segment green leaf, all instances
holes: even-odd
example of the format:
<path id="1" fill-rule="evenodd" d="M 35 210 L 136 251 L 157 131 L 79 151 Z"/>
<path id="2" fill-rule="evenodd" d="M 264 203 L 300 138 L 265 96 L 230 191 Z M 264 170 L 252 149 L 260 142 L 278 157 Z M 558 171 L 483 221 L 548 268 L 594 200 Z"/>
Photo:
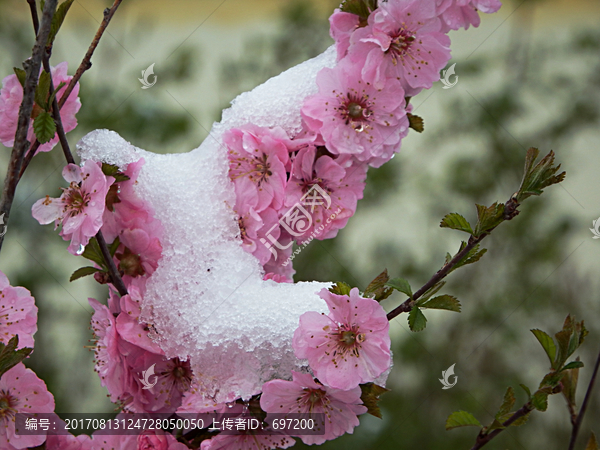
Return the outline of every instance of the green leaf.
<path id="1" fill-rule="evenodd" d="M 419 305 L 424 308 L 433 309 L 440 309 L 452 311 L 457 312 L 461 312 L 461 306 L 459 301 L 456 297 L 449 295 L 445 294 L 431 299 Z"/>
<path id="2" fill-rule="evenodd" d="M 22 69 L 15 67 L 13 69 L 22 87 L 24 87 L 26 79 L 26 71 Z"/>
<path id="3" fill-rule="evenodd" d="M 102 164 L 102 169 L 103 173 L 107 176 L 111 176 L 116 179 L 114 180 L 117 182 L 121 182 L 126 181 L 130 179 L 127 175 L 125 175 L 121 172 L 119 167 L 115 165 L 112 165 L 105 163 Z"/>
<path id="4" fill-rule="evenodd" d="M 534 166 L 535 161 L 539 154 L 539 150 L 535 148 L 529 148 L 527 152 L 525 166 L 524 175 L 519 190 L 516 195 L 517 202 L 520 203 L 527 198 L 533 195 L 541 195 L 543 189 L 551 185 L 559 183 L 564 180 L 566 173 L 564 172 L 557 174 L 558 170 L 560 169 L 560 165 L 554 166 L 555 153 L 551 151 L 541 160 Z"/>
<path id="5" fill-rule="evenodd" d="M 0 377 L 6 372 L 24 360 L 33 350 L 32 348 L 24 348 L 17 350 L 18 344 L 18 335 L 11 338 L 7 344 L 0 343 Z"/>
<path id="6" fill-rule="evenodd" d="M 552 371 L 544 376 L 544 377 L 540 383 L 539 387 L 540 389 L 548 387 L 552 388 L 556 387 L 564 376 L 566 372 L 556 371 Z"/>
<path id="7" fill-rule="evenodd" d="M 345 0 L 340 6 L 341 11 L 351 13 L 356 15 L 360 17 L 363 26 L 366 25 L 366 22 L 371 12 L 377 9 L 377 0 Z"/>
<path id="8" fill-rule="evenodd" d="M 106 268 L 105 262 L 101 251 L 98 243 L 95 237 L 90 239 L 90 240 L 84 251 L 81 255 L 85 258 L 94 262 L 100 266 Z"/>
<path id="9" fill-rule="evenodd" d="M 584 363 L 580 361 L 573 361 L 569 363 L 562 368 L 561 371 L 573 369 L 578 369 L 582 367 L 584 367 Z"/>
<path id="10" fill-rule="evenodd" d="M 72 274 L 70 278 L 70 282 L 72 282 L 83 277 L 91 275 L 102 270 L 99 269 L 94 267 L 87 266 L 89 267 L 83 267 L 77 270 Z"/>
<path id="11" fill-rule="evenodd" d="M 585 450 L 600 450 L 600 448 L 597 441 L 594 433 L 592 432 L 589 440 L 586 446 Z"/>
<path id="12" fill-rule="evenodd" d="M 571 369 L 565 367 L 561 370 L 565 372 L 565 376 L 561 380 L 562 392 L 569 405 L 571 405 L 575 410 L 576 402 L 576 393 L 578 382 L 579 368 L 569 368 Z M 579 362 L 579 357 L 577 357 L 575 362 Z"/>
<path id="13" fill-rule="evenodd" d="M 51 81 L 51 77 L 49 73 L 45 71 L 42 71 L 39 78 L 38 84 L 35 91 L 35 103 L 41 108 L 46 111 L 48 111 L 48 100 L 50 88 Z"/>
<path id="14" fill-rule="evenodd" d="M 472 264 L 480 260 L 483 255 L 488 251 L 485 249 L 479 250 L 480 245 L 476 245 L 472 250 L 467 253 L 467 255 L 457 263 L 453 269 L 454 270 L 460 267 L 467 265 Z"/>
<path id="15" fill-rule="evenodd" d="M 492 423 L 492 424 L 487 427 L 486 428 L 486 434 L 491 432 L 497 429 L 503 429 L 507 428 L 501 423 L 504 422 L 497 419 L 494 419 Z"/>
<path id="16" fill-rule="evenodd" d="M 52 45 L 57 34 L 60 29 L 69 10 L 74 1 L 75 0 L 67 0 L 59 5 L 53 17 L 51 24 L 50 33 L 47 41 L 48 45 Z"/>
<path id="17" fill-rule="evenodd" d="M 551 365 L 553 365 L 556 357 L 556 347 L 553 339 L 548 334 L 541 330 L 537 329 L 533 329 L 529 331 L 531 331 L 540 343 L 544 349 L 546 353 L 549 358 Z"/>
<path id="18" fill-rule="evenodd" d="M 422 331 L 426 326 L 427 320 L 425 316 L 417 306 L 414 306 L 410 312 L 408 316 L 408 321 L 411 331 L 416 332 Z"/>
<path id="19" fill-rule="evenodd" d="M 389 280 L 389 275 L 386 269 L 373 280 L 367 287 L 364 293 L 364 297 L 371 297 L 378 301 L 380 301 L 390 296 L 393 291 L 391 288 L 386 288 L 385 285 Z"/>
<path id="20" fill-rule="evenodd" d="M 520 387 L 524 390 L 528 397 L 528 402 L 531 398 L 531 392 L 529 388 L 525 385 L 523 384 L 519 384 Z"/>
<path id="21" fill-rule="evenodd" d="M 516 401 L 516 397 L 515 396 L 513 387 L 508 387 L 506 392 L 504 396 L 503 402 L 495 416 L 496 419 L 500 420 L 505 415 L 509 414 L 514 405 Z M 506 419 L 500 421 L 504 422 Z"/>
<path id="22" fill-rule="evenodd" d="M 490 232 L 504 220 L 504 215 L 505 205 L 502 203 L 495 203 L 489 207 L 477 204 L 478 221 L 473 234 L 475 237 L 479 237 Z"/>
<path id="23" fill-rule="evenodd" d="M 65 82 L 60 82 L 60 84 L 58 85 L 50 96 L 48 100 L 48 105 L 50 109 L 56 95 L 66 84 Z"/>
<path id="24" fill-rule="evenodd" d="M 444 228 L 448 228 L 465 232 L 472 235 L 473 231 L 468 221 L 461 215 L 457 213 L 451 213 L 446 215 L 440 223 L 440 227 Z"/>
<path id="25" fill-rule="evenodd" d="M 553 388 L 547 387 L 535 392 L 531 399 L 531 403 L 533 407 L 537 410 L 542 412 L 547 410 L 548 402 L 548 396 L 551 392 Z"/>
<path id="26" fill-rule="evenodd" d="M 440 281 L 433 286 L 422 295 L 418 302 L 420 304 L 425 302 L 439 291 L 446 283 L 445 281 Z"/>
<path id="27" fill-rule="evenodd" d="M 382 417 L 380 409 L 378 405 L 380 395 L 384 393 L 389 391 L 389 390 L 378 385 L 373 383 L 360 384 L 362 393 L 361 394 L 361 399 L 363 403 L 368 409 L 368 413 L 372 415 L 381 419 Z"/>
<path id="28" fill-rule="evenodd" d="M 388 281 L 386 285 L 403 293 L 412 298 L 412 291 L 410 285 L 407 280 L 399 277 Z"/>
<path id="29" fill-rule="evenodd" d="M 111 256 L 114 256 L 120 244 L 120 240 L 118 236 L 117 236 L 115 240 L 113 242 L 109 247 L 109 251 Z"/>
<path id="30" fill-rule="evenodd" d="M 49 142 L 56 134 L 56 126 L 53 118 L 48 112 L 44 111 L 38 115 L 35 119 L 33 124 L 34 132 L 38 141 L 42 144 Z"/>
<path id="31" fill-rule="evenodd" d="M 351 287 L 347 284 L 343 282 L 336 282 L 334 286 L 333 286 L 328 290 L 333 293 L 339 295 L 349 295 L 351 290 Z"/>
<path id="32" fill-rule="evenodd" d="M 446 430 L 450 430 L 455 428 L 467 426 L 476 426 L 481 428 L 483 426 L 481 424 L 472 414 L 465 411 L 456 411 L 451 414 L 448 418 L 445 426 Z"/>
<path id="33" fill-rule="evenodd" d="M 424 132 L 424 121 L 422 117 L 409 113 L 407 113 L 407 117 L 409 121 L 409 128 L 411 128 L 420 133 Z"/>
<path id="34" fill-rule="evenodd" d="M 512 423 L 511 424 L 510 426 L 521 426 L 525 424 L 528 420 L 531 413 L 531 411 L 528 412 L 528 413 L 516 420 Z"/>

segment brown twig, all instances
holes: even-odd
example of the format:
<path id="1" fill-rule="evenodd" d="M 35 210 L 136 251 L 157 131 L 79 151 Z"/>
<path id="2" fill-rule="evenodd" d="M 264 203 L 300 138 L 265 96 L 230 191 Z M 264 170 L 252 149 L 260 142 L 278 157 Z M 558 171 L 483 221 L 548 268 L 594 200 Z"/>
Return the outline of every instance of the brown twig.
<path id="1" fill-rule="evenodd" d="M 117 9 L 122 2 L 122 0 L 115 0 L 112 7 L 104 10 L 104 17 L 88 50 L 76 72 L 63 93 L 61 98 L 58 103 L 60 108 L 64 105 L 76 84 L 82 76 L 84 72 L 90 69 L 92 65 L 91 60 L 93 54 L 112 18 Z"/>
<path id="2" fill-rule="evenodd" d="M 532 404 L 528 402 L 521 408 L 512 415 L 509 419 L 502 423 L 505 428 L 497 429 L 488 434 L 482 435 L 481 431 L 477 438 L 476 442 L 470 450 L 477 450 L 487 444 L 487 443 L 517 420 L 525 416 L 531 412 L 534 408 Z"/>
<path id="3" fill-rule="evenodd" d="M 27 0 L 28 3 L 31 11 L 32 21 L 34 29 L 34 31 L 36 35 L 37 36 L 39 28 L 39 21 L 38 17 L 37 10 L 36 0 Z"/>
<path id="4" fill-rule="evenodd" d="M 104 17 L 87 51 L 74 76 L 64 90 L 60 99 L 58 102 L 58 110 L 62 109 L 72 91 L 77 83 L 81 78 L 84 72 L 91 68 L 91 60 L 92 56 L 112 18 L 117 9 L 122 2 L 122 0 L 115 0 L 113 6 L 104 10 Z M 36 153 L 40 145 L 38 141 L 36 140 L 31 147 L 24 160 L 19 174 L 19 178 L 21 177 Z"/>
<path id="5" fill-rule="evenodd" d="M 492 231 L 491 229 L 488 233 L 485 233 L 476 238 L 471 236 L 466 246 L 447 263 L 426 283 L 418 290 L 412 296 L 399 306 L 388 313 L 387 316 L 388 320 L 392 320 L 402 313 L 411 311 L 416 300 L 417 300 L 430 289 L 447 276 L 456 265 Z M 519 205 L 514 195 L 505 205 L 504 221 L 510 220 L 519 214 L 517 209 Z"/>
<path id="6" fill-rule="evenodd" d="M 592 392 L 595 382 L 600 366 L 600 352 L 599 352 L 594 368 L 591 379 L 586 392 L 584 400 L 581 407 L 576 421 L 573 426 L 571 437 L 569 445 L 568 450 L 574 450 L 576 442 L 583 418 L 587 408 Z"/>
<path id="7" fill-rule="evenodd" d="M 105 240 L 101 231 L 98 231 L 96 238 L 100 247 L 103 257 L 107 265 L 113 286 L 115 287 L 121 296 L 127 295 L 128 293 L 127 289 L 119 273 L 112 257 L 109 251 Z"/>
<path id="8" fill-rule="evenodd" d="M 40 27 L 32 53 L 32 57 L 24 63 L 27 75 L 24 86 L 23 99 L 19 112 L 16 134 L 2 194 L 0 201 L 0 215 L 4 215 L 4 223 L 7 223 L 14 198 L 25 153 L 29 145 L 27 138 L 37 82 L 44 52 L 50 31 L 51 23 L 58 0 L 48 0 L 45 4 Z M 4 236 L 0 236 L 0 251 L 4 240 Z"/>

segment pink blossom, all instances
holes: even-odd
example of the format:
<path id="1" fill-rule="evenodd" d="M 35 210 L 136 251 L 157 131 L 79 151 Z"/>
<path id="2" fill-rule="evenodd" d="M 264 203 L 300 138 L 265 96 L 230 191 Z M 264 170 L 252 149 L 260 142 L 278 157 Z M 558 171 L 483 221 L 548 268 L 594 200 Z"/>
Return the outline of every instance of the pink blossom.
<path id="1" fill-rule="evenodd" d="M 351 389 L 362 383 L 372 382 L 391 366 L 389 324 L 385 312 L 378 302 L 372 299 L 360 297 L 358 289 L 353 287 L 349 295 L 337 295 L 324 288 L 319 294 L 326 302 L 330 311 L 330 315 L 308 312 L 300 316 L 300 327 L 294 332 L 293 347 L 297 357 L 308 359 L 309 364 L 315 375 L 326 386 L 344 390 Z"/>
<path id="2" fill-rule="evenodd" d="M 335 237 L 339 229 L 344 228 L 348 220 L 356 211 L 357 201 L 363 197 L 367 168 L 365 163 L 354 162 L 344 167 L 342 160 L 336 160 L 326 154 L 320 155 L 317 147 L 311 146 L 299 151 L 293 162 L 290 178 L 286 187 L 286 195 L 285 206 L 291 209 L 298 209 L 306 219 L 312 225 L 300 236 L 295 236 L 297 241 L 302 242 L 314 238 L 321 240 Z"/>
<path id="3" fill-rule="evenodd" d="M 314 444 L 318 445 L 347 433 L 353 433 L 353 428 L 360 424 L 357 415 L 364 414 L 368 409 L 362 405 L 360 387 L 356 386 L 349 390 L 341 390 L 328 387 L 316 382 L 311 375 L 292 371 L 293 381 L 277 380 L 269 381 L 263 385 L 263 391 L 260 401 L 261 408 L 268 413 L 278 413 L 325 414 L 325 429 L 323 435 L 299 435 L 303 442 L 310 445 Z"/>
<path id="4" fill-rule="evenodd" d="M 460 28 L 468 29 L 470 25 L 478 27 L 480 23 L 480 17 L 478 13 L 480 11 L 484 13 L 494 13 L 498 11 L 502 4 L 499 0 L 438 0 L 437 13 L 440 17 L 443 23 L 443 30 L 456 30 Z"/>
<path id="5" fill-rule="evenodd" d="M 23 89 L 16 75 L 12 74 L 3 79 L 3 86 L 0 92 L 0 142 L 6 146 L 11 147 L 14 145 L 14 139 L 17 129 L 18 115 L 23 96 Z M 79 92 L 79 83 L 77 83 L 66 102 L 61 109 L 60 113 L 64 129 L 66 133 L 73 130 L 77 125 L 76 114 L 79 110 L 81 106 L 80 100 L 78 96 Z M 67 76 L 67 62 L 63 62 L 51 69 L 53 82 L 55 89 L 62 82 L 69 83 L 72 77 Z M 38 151 L 47 152 L 51 150 L 59 140 L 56 134 L 53 139 L 47 143 L 40 146 Z M 29 127 L 27 138 L 31 144 L 34 141 L 33 120 L 31 120 Z M 57 95 L 57 99 L 61 99 L 61 95 L 64 91 L 64 87 Z M 40 106 L 34 106 L 34 114 L 36 110 Z"/>
<path id="6" fill-rule="evenodd" d="M 287 436 L 279 435 L 254 435 L 250 434 L 230 435 L 224 435 L 220 434 L 208 440 L 202 441 L 200 450 L 260 450 L 283 449 L 288 448 L 294 445 L 295 441 Z"/>
<path id="7" fill-rule="evenodd" d="M 54 221 L 56 226 L 62 223 L 62 229 L 60 233 L 64 240 L 72 240 L 67 250 L 74 255 L 80 252 L 80 248 L 87 245 L 91 237 L 95 236 L 102 225 L 102 218 L 105 208 L 105 199 L 110 186 L 115 178 L 103 174 L 100 164 L 88 159 L 82 167 L 72 164 L 67 165 L 63 170 L 63 176 L 70 186 L 66 188 L 60 198 L 51 198 L 47 195 L 45 199 L 38 200 L 32 207 L 32 215 L 41 224 L 45 225 Z"/>
<path id="8" fill-rule="evenodd" d="M 46 450 L 90 450 L 92 445 L 92 441 L 90 436 L 83 434 L 76 436 L 70 435 L 50 434 L 49 432 L 45 445 Z"/>
<path id="9" fill-rule="evenodd" d="M 237 202 L 236 211 L 239 216 L 238 220 L 242 242 L 242 246 L 246 252 L 253 254 L 263 266 L 272 258 L 272 254 L 262 241 L 267 239 L 266 234 L 269 233 L 273 238 L 277 239 L 280 237 L 279 218 L 275 209 L 269 207 L 258 213 L 249 203 Z"/>
<path id="10" fill-rule="evenodd" d="M 435 0 L 385 1 L 369 18 L 369 25 L 356 31 L 352 36 L 349 54 L 355 64 L 362 65 L 362 76 L 364 81 L 373 83 L 376 88 L 383 88 L 388 78 L 397 78 L 402 84 L 407 96 L 413 96 L 424 88 L 430 88 L 435 81 L 439 80 L 439 72 L 450 59 L 450 38 L 441 31 L 441 22 L 437 16 Z"/>
<path id="11" fill-rule="evenodd" d="M 92 321 L 92 327 L 97 340 L 95 351 L 96 361 L 95 369 L 100 376 L 102 385 L 107 388 L 113 402 L 118 402 L 129 412 L 173 412 L 180 406 L 183 393 L 190 388 L 192 374 L 189 362 L 182 362 L 178 358 L 166 359 L 162 351 L 147 337 L 148 329 L 131 317 L 138 313 L 136 302 L 129 295 L 122 298 L 121 311 L 116 319 L 107 307 L 92 299 L 88 300 L 95 311 Z M 153 366 L 154 375 L 150 376 L 148 381 L 155 384 L 149 389 L 144 389 L 143 374 Z M 124 332 L 123 336 L 119 333 L 119 329 Z"/>
<path id="12" fill-rule="evenodd" d="M 293 241 L 290 235 L 284 230 L 282 230 L 279 239 L 277 240 L 279 247 L 275 246 L 271 247 L 276 251 L 277 256 L 272 256 L 271 258 L 263 267 L 266 274 L 272 274 L 272 279 L 287 280 L 286 282 L 293 282 L 293 276 L 295 273 L 290 258 L 293 254 Z"/>
<path id="13" fill-rule="evenodd" d="M 9 281 L 5 274 L 0 271 L 0 342 L 6 345 L 13 336 L 17 335 L 19 340 L 18 349 L 26 347 L 32 348 L 34 345 L 33 335 L 37 332 L 37 314 L 38 310 L 35 305 L 35 301 L 28 290 L 22 287 L 14 287 L 10 286 Z"/>
<path id="14" fill-rule="evenodd" d="M 161 430 L 146 430 L 137 437 L 137 450 L 187 450 L 188 448 L 185 444 L 178 442 L 176 438 L 170 433 L 166 433 Z"/>
<path id="15" fill-rule="evenodd" d="M 128 295 L 121 297 L 120 302 L 120 312 L 116 318 L 116 329 L 120 338 L 145 350 L 155 354 L 164 355 L 164 353 L 158 345 L 148 337 L 148 330 L 145 324 L 140 323 L 141 305 L 142 297 L 140 291 L 134 286 L 130 286 Z"/>
<path id="16" fill-rule="evenodd" d="M 319 90 L 317 95 L 307 98 L 302 108 L 302 115 L 307 125 L 312 131 L 321 133 L 328 151 L 336 155 L 350 154 L 360 161 L 369 163 L 384 155 L 390 155 L 399 150 L 401 138 L 408 133 L 408 120 L 406 115 L 404 93 L 400 83 L 395 79 L 389 79 L 383 88 L 377 89 L 370 83 L 362 80 L 356 69 L 348 59 L 344 59 L 333 69 L 323 68 L 316 77 Z"/>
<path id="17" fill-rule="evenodd" d="M 229 176 L 234 183 L 237 203 L 246 202 L 253 204 L 256 211 L 260 212 L 270 206 L 277 210 L 281 208 L 283 202 L 285 185 L 287 177 L 285 168 L 289 160 L 289 153 L 286 143 L 290 141 L 284 130 L 280 128 L 268 129 L 250 125 L 244 127 L 230 130 L 223 136 L 223 141 L 228 148 L 229 166 Z"/>
<path id="18" fill-rule="evenodd" d="M 294 282 L 283 275 L 277 274 L 270 272 L 272 273 L 266 273 L 264 277 L 263 276 L 263 280 L 272 280 L 276 282 L 277 283 L 292 283 Z"/>
<path id="19" fill-rule="evenodd" d="M 40 446 L 46 439 L 46 435 L 17 435 L 15 428 L 15 414 L 20 413 L 53 413 L 55 405 L 53 396 L 48 391 L 45 383 L 31 370 L 26 368 L 23 363 L 19 363 L 3 374 L 0 380 L 0 448 L 8 450 Z"/>
<path id="20" fill-rule="evenodd" d="M 345 57 L 349 48 L 351 35 L 360 26 L 360 19 L 357 15 L 349 13 L 336 9 L 329 19 L 330 25 L 330 35 L 335 40 L 337 53 L 338 57 L 338 61 Z"/>
<path id="21" fill-rule="evenodd" d="M 106 434 L 106 430 L 101 430 L 92 434 L 91 450 L 137 450 L 137 435 L 114 435 Z"/>

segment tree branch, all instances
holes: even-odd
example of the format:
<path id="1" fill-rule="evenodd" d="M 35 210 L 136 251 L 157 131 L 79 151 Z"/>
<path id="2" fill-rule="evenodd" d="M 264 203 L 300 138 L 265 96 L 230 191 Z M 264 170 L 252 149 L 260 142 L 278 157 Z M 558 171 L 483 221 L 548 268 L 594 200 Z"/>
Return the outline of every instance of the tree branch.
<path id="1" fill-rule="evenodd" d="M 39 28 L 39 22 L 38 18 L 36 0 L 27 0 L 28 3 L 30 8 L 35 35 L 37 36 Z"/>
<path id="2" fill-rule="evenodd" d="M 412 296 L 399 306 L 388 313 L 386 318 L 390 321 L 402 313 L 406 312 L 410 312 L 413 307 L 415 302 L 430 289 L 447 276 L 457 264 L 487 236 L 494 229 L 490 229 L 488 233 L 485 233 L 476 238 L 471 236 L 465 248 L 459 252 L 447 263 L 426 283 L 418 290 Z M 504 221 L 512 220 L 519 213 L 517 209 L 519 206 L 514 194 L 505 204 L 504 217 Z"/>
<path id="3" fill-rule="evenodd" d="M 8 223 L 10 212 L 14 198 L 25 153 L 29 145 L 27 137 L 34 101 L 35 92 L 43 55 L 50 31 L 51 24 L 58 0 L 47 0 L 43 12 L 41 24 L 32 53 L 32 57 L 23 63 L 27 73 L 24 87 L 23 100 L 20 107 L 13 149 L 9 163 L 0 202 L 0 215 L 4 215 L 4 223 Z M 4 240 L 4 236 L 0 236 L 0 251 Z"/>
<path id="4" fill-rule="evenodd" d="M 571 437 L 569 445 L 568 450 L 574 450 L 576 442 L 583 418 L 587 408 L 592 392 L 595 382 L 600 366 L 600 352 L 599 352 L 594 368 L 593 374 L 587 389 L 584 400 L 581 407 L 576 421 L 573 426 Z"/>
<path id="5" fill-rule="evenodd" d="M 477 438 L 476 442 L 470 450 L 477 450 L 485 445 L 496 436 L 512 424 L 517 420 L 525 416 L 531 412 L 534 408 L 530 401 L 521 408 L 512 415 L 509 419 L 502 423 L 505 428 L 497 429 L 488 434 L 482 435 L 481 431 Z"/>

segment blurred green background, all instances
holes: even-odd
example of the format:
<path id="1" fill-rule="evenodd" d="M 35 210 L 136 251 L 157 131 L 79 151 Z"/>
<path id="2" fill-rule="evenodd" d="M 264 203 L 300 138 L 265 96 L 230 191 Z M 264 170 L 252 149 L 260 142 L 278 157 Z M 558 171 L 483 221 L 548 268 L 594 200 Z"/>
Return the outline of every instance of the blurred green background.
<path id="1" fill-rule="evenodd" d="M 323 445 L 330 449 L 468 449 L 474 442 L 476 429 L 443 430 L 446 417 L 454 410 L 469 410 L 483 423 L 490 423 L 507 386 L 522 383 L 534 389 L 549 368 L 545 355 L 529 329 L 538 327 L 554 335 L 568 313 L 585 320 L 590 334 L 578 353 L 587 366 L 580 373 L 579 404 L 582 399 L 600 343 L 598 260 L 600 241 L 593 240 L 589 227 L 600 214 L 600 127 L 600 4 L 596 1 L 508 0 L 496 15 L 484 16 L 480 28 L 450 32 L 458 84 L 447 90 L 439 82 L 413 99 L 414 112 L 425 119 L 425 133 L 410 132 L 399 155 L 380 169 L 370 169 L 365 196 L 347 227 L 333 240 L 311 243 L 295 260 L 296 280 L 340 280 L 362 289 L 386 267 L 392 277 L 402 275 L 418 288 L 443 264 L 445 252 L 455 253 L 462 237 L 459 232 L 439 229 L 439 221 L 447 212 L 459 212 L 473 220 L 475 202 L 483 204 L 506 200 L 518 187 L 526 148 L 536 145 L 544 154 L 553 148 L 567 173 L 566 182 L 525 203 L 517 219 L 500 227 L 484 244 L 489 250 L 481 262 L 452 274 L 444 291 L 462 300 L 463 313 L 427 311 L 428 327 L 418 334 L 409 332 L 405 314 L 391 322 L 394 364 L 382 402 L 383 420 L 364 415 L 354 433 Z M 94 128 L 114 129 L 136 146 L 155 152 L 184 152 L 197 147 L 234 97 L 331 46 L 327 21 L 336 1 L 280 0 L 137 1 L 124 1 L 94 57 L 93 67 L 82 79 L 79 127 L 68 135 L 72 145 Z M 68 283 L 69 275 L 83 263 L 66 252 L 67 245 L 49 226 L 41 227 L 30 217 L 31 204 L 45 195 L 58 196 L 64 159 L 59 149 L 36 157 L 18 189 L 0 264 L 12 284 L 28 287 L 40 308 L 35 350 L 27 364 L 44 379 L 55 396 L 58 412 L 108 412 L 114 409 L 93 370 L 92 353 L 84 348 L 90 338 L 88 296 L 104 301 L 107 291 L 89 279 Z M 504 432 L 487 447 L 491 449 L 566 449 L 571 428 L 564 398 L 555 395 L 546 413 L 534 413 L 525 426 Z M 68 60 L 71 75 L 79 63 L 101 19 L 102 11 L 111 1 L 76 1 L 56 42 L 52 64 Z M 0 76 L 8 75 L 29 54 L 33 39 L 26 0 L 0 0 Z M 585 419 L 578 448 L 583 448 L 591 429 L 600 435 L 600 391 L 597 387 Z M 155 87 L 143 91 L 137 78 L 153 62 L 158 79 Z M 457 386 L 444 391 L 438 379 L 451 364 L 456 364 Z M 0 145 L 1 170 L 4 174 L 10 151 Z M 403 299 L 395 294 L 383 303 L 389 311 Z M 516 404 L 526 402 L 521 391 Z"/>

